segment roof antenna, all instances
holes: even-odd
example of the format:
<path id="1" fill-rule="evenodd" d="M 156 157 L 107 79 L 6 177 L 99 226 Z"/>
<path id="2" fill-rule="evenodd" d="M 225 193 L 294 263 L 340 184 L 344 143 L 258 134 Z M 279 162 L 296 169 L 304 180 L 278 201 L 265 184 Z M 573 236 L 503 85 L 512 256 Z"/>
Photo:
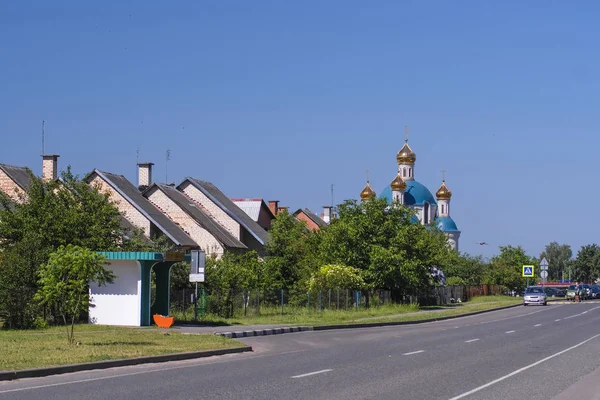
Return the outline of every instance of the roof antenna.
<path id="1" fill-rule="evenodd" d="M 166 151 L 166 155 L 165 172 L 165 184 L 168 184 L 168 161 L 171 159 L 170 156 L 171 151 L 168 148 Z"/>
<path id="2" fill-rule="evenodd" d="M 43 119 L 42 124 L 42 155 L 45 155 L 45 122 Z"/>
<path id="3" fill-rule="evenodd" d="M 331 193 L 331 205 L 333 209 L 334 206 L 334 186 L 332 183 L 330 187 Z"/>
<path id="4" fill-rule="evenodd" d="M 140 151 L 138 147 L 136 150 L 136 164 L 139 164 L 139 155 Z"/>

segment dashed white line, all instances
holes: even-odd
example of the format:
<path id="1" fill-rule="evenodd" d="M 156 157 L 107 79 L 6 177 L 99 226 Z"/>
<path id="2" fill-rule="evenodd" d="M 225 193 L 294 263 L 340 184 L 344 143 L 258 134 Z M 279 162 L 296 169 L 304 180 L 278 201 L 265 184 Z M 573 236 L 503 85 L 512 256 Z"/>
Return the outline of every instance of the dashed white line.
<path id="1" fill-rule="evenodd" d="M 514 333 L 515 331 L 516 330 L 513 330 L 505 332 L 507 334 Z"/>
<path id="2" fill-rule="evenodd" d="M 485 384 L 469 391 L 461 394 L 450 399 L 451 400 L 458 400 L 464 398 L 511 377 L 545 362 L 556 357 L 575 349 L 599 337 L 600 337 L 600 334 L 597 334 L 573 346 L 556 353 L 538 361 L 529 365 L 514 371 L 506 375 Z"/>
<path id="3" fill-rule="evenodd" d="M 469 343 L 481 340 L 477 338 L 474 339 L 466 340 L 465 343 Z"/>
<path id="4" fill-rule="evenodd" d="M 538 324 L 534 325 L 534 327 L 538 327 L 542 325 L 543 324 Z"/>
<path id="5" fill-rule="evenodd" d="M 419 350 L 417 351 L 405 353 L 402 355 L 412 355 L 422 353 L 426 350 Z"/>
<path id="6" fill-rule="evenodd" d="M 561 321 L 561 319 L 556 319 L 555 322 Z"/>
<path id="7" fill-rule="evenodd" d="M 323 369 L 325 370 L 321 370 L 307 373 L 294 376 L 290 377 L 293 378 L 300 378 L 314 375 L 321 374 L 327 372 L 332 371 L 332 369 Z"/>

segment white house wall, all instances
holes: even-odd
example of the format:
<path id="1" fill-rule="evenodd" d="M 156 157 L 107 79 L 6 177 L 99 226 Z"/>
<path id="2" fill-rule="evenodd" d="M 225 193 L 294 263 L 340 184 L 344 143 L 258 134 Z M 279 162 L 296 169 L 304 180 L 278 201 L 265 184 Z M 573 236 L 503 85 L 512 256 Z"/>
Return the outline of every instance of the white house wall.
<path id="1" fill-rule="evenodd" d="M 94 283 L 90 284 L 90 293 L 92 300 L 93 307 L 89 307 L 89 319 L 90 323 L 102 325 L 135 326 L 141 326 L 141 267 L 138 261 L 132 260 L 115 260 L 110 262 L 110 265 L 105 266 L 107 270 L 112 270 L 116 277 L 113 284 L 109 284 L 101 287 Z"/>

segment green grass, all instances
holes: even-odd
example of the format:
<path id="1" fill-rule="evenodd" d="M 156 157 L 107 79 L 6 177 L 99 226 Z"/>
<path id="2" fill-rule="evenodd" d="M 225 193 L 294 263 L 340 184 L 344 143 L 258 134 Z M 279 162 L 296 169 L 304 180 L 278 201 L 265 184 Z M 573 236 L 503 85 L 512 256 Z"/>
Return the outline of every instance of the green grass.
<path id="1" fill-rule="evenodd" d="M 475 297 L 471 301 L 463 303 L 456 303 L 442 306 L 420 307 L 416 304 L 410 305 L 388 305 L 373 307 L 368 309 L 331 311 L 326 309 L 320 312 L 313 309 L 309 313 L 306 308 L 299 308 L 285 307 L 283 316 L 279 307 L 262 307 L 260 315 L 251 315 L 225 319 L 217 316 L 208 315 L 198 321 L 199 324 L 208 325 L 249 325 L 272 324 L 301 325 L 324 325 L 347 324 L 388 321 L 402 321 L 421 320 L 439 316 L 456 315 L 502 307 L 522 302 L 521 298 L 502 296 L 487 296 L 483 297 Z M 193 313 L 187 312 L 184 319 L 184 313 L 173 313 L 176 321 L 189 320 Z"/>
<path id="2" fill-rule="evenodd" d="M 0 331 L 0 371 L 7 371 L 79 363 L 165 354 L 238 347 L 243 343 L 222 337 L 213 335 L 187 335 L 169 331 L 165 336 L 165 331 L 152 328 L 130 328 L 89 325 L 77 325 L 76 329 L 75 338 L 81 345 L 68 345 L 64 327 L 29 331 Z"/>

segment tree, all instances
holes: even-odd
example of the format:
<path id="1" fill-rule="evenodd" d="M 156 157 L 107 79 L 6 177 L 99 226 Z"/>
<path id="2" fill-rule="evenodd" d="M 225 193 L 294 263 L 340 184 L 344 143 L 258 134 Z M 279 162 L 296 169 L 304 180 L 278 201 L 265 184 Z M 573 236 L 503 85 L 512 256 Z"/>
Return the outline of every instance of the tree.
<path id="1" fill-rule="evenodd" d="M 51 253 L 48 262 L 42 265 L 39 272 L 39 289 L 34 298 L 41 303 L 55 307 L 62 316 L 67 332 L 68 343 L 74 343 L 74 328 L 75 322 L 81 313 L 87 312 L 90 305 L 90 297 L 88 289 L 89 283 L 94 282 L 100 286 L 113 282 L 115 275 L 110 271 L 104 268 L 105 258 L 98 253 L 82 247 L 68 244 L 66 247 L 61 245 L 55 252 Z M 68 323 L 70 319 L 70 330 Z"/>
<path id="2" fill-rule="evenodd" d="M 448 245 L 444 234 L 433 225 L 425 226 L 416 222 L 414 214 L 411 209 L 398 205 L 389 206 L 386 199 L 372 199 L 365 202 L 347 201 L 338 206 L 339 218 L 334 219 L 323 235 L 320 248 L 323 261 L 328 263 L 350 265 L 359 269 L 367 285 L 373 289 L 389 289 L 395 291 L 427 288 L 435 283 L 432 274 L 434 267 L 443 270 L 447 266 L 453 252 Z"/>
<path id="3" fill-rule="evenodd" d="M 565 244 L 561 245 L 556 242 L 551 242 L 546 246 L 544 251 L 540 255 L 540 260 L 546 258 L 548 262 L 548 280 L 562 280 L 565 273 L 568 278 L 568 268 L 573 254 L 570 245 Z"/>
<path id="4" fill-rule="evenodd" d="M 535 258 L 528 256 L 520 246 L 514 247 L 509 245 L 507 246 L 500 246 L 500 254 L 492 258 L 488 275 L 486 279 L 490 284 L 495 284 L 504 286 L 517 291 L 523 289 L 526 285 L 526 278 L 522 277 L 522 269 L 523 265 L 532 265 L 537 266 L 538 262 Z"/>
<path id="5" fill-rule="evenodd" d="M 5 322 L 10 328 L 31 328 L 35 319 L 41 312 L 31 300 L 37 288 L 39 267 L 48 261 L 50 254 L 61 246 L 70 244 L 96 251 L 128 250 L 141 243 L 141 232 L 123 227 L 123 220 L 115 204 L 111 202 L 108 195 L 89 185 L 72 174 L 69 168 L 61 174 L 61 180 L 45 182 L 31 173 L 29 186 L 18 203 L 10 203 L 6 196 L 1 196 L 4 207 L 0 207 L 0 251 L 2 255 L 0 259 L 0 311 L 8 315 Z"/>
<path id="6" fill-rule="evenodd" d="M 311 273 L 317 269 L 319 264 L 317 249 L 320 236 L 319 232 L 313 232 L 306 228 L 305 224 L 299 221 L 292 215 L 284 211 L 278 215 L 272 223 L 269 233 L 269 240 L 266 244 L 266 275 L 265 283 L 271 286 L 290 289 L 303 282 L 307 282 Z"/>
<path id="7" fill-rule="evenodd" d="M 489 268 L 489 264 L 484 260 L 482 256 L 472 256 L 466 253 L 462 254 L 455 253 L 451 261 L 444 271 L 447 278 L 446 284 L 450 286 L 455 285 L 479 285 L 483 283 L 485 277 L 488 273 Z"/>
<path id="8" fill-rule="evenodd" d="M 571 266 L 572 279 L 581 282 L 590 282 L 594 281 L 600 277 L 600 247 L 595 244 L 582 246 Z"/>

